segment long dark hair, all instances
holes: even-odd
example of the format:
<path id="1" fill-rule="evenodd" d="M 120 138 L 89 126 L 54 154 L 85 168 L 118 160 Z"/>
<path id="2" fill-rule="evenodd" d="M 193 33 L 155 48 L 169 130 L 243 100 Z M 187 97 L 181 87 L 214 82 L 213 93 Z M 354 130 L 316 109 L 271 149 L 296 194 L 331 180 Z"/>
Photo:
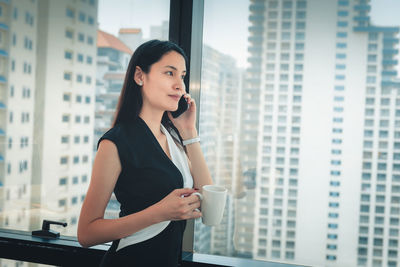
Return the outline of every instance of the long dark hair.
<path id="1" fill-rule="evenodd" d="M 170 41 L 150 40 L 140 45 L 135 51 L 130 60 L 116 110 L 112 126 L 121 123 L 132 123 L 137 119 L 140 113 L 143 103 L 141 88 L 134 80 L 134 75 L 137 65 L 145 73 L 149 73 L 151 65 L 159 61 L 163 56 L 169 52 L 174 51 L 182 55 L 187 66 L 187 58 L 182 48 Z M 183 141 L 178 131 L 165 112 L 162 118 L 162 123 L 169 132 L 175 131 L 178 137 L 179 144 Z M 177 139 L 173 133 L 172 136 Z"/>

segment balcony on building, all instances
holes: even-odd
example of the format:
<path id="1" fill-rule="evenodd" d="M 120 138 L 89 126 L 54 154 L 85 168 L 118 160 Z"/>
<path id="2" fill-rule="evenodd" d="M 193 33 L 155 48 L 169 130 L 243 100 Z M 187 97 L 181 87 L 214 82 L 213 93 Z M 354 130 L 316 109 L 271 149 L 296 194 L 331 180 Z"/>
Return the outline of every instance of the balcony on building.
<path id="1" fill-rule="evenodd" d="M 388 65 L 396 65 L 398 64 L 398 60 L 393 60 L 394 59 L 390 60 L 384 60 L 383 59 L 382 64 L 387 66 Z"/>
<path id="2" fill-rule="evenodd" d="M 256 34 L 262 34 L 264 30 L 264 27 L 262 26 L 258 26 L 259 25 L 255 26 L 250 26 L 248 29 L 250 30 L 248 31 Z"/>
<path id="3" fill-rule="evenodd" d="M 354 6 L 354 10 L 357 11 L 369 11 L 371 10 L 371 6 L 369 4 L 365 3 L 363 4 L 359 4 Z"/>
<path id="4" fill-rule="evenodd" d="M 393 55 L 397 55 L 399 52 L 399 50 L 397 49 L 383 49 L 383 54 L 386 55 L 391 55 L 389 54 Z"/>
<path id="5" fill-rule="evenodd" d="M 264 21 L 265 20 L 263 15 L 254 14 L 249 16 L 249 21 L 254 24 L 259 25 L 261 25 Z"/>
<path id="6" fill-rule="evenodd" d="M 382 87 L 389 87 L 393 88 L 400 89 L 400 82 L 392 81 L 382 81 L 381 84 Z"/>
<path id="7" fill-rule="evenodd" d="M 368 22 L 370 21 L 370 17 L 368 16 L 355 16 L 353 20 L 359 22 Z"/>
<path id="8" fill-rule="evenodd" d="M 250 5 L 249 9 L 252 13 L 256 13 L 260 14 L 261 12 L 261 14 L 265 11 L 265 7 L 264 3 L 255 3 Z"/>
<path id="9" fill-rule="evenodd" d="M 384 70 L 383 72 L 382 70 L 382 75 L 385 76 L 391 76 L 396 77 L 398 72 L 395 70 Z"/>

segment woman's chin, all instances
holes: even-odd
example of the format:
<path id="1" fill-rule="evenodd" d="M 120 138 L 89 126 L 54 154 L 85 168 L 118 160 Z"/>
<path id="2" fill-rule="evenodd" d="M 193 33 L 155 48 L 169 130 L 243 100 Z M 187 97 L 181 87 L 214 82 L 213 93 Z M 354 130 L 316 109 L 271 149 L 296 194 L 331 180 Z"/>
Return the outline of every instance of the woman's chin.
<path id="1" fill-rule="evenodd" d="M 178 105 L 173 105 L 175 106 L 171 106 L 166 109 L 167 111 L 172 112 L 179 110 L 178 109 Z"/>

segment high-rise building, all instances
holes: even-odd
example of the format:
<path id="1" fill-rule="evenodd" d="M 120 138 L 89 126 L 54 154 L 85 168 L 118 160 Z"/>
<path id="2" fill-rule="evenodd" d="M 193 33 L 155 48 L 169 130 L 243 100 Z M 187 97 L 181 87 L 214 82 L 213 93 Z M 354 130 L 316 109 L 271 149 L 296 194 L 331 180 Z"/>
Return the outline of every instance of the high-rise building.
<path id="1" fill-rule="evenodd" d="M 36 53 L 37 43 L 37 30 L 38 6 L 37 2 L 25 1 L 0 1 L 0 227 L 24 230 L 29 229 L 31 173 L 32 169 L 32 152 L 35 145 L 33 141 L 34 110 L 37 57 Z"/>
<path id="2" fill-rule="evenodd" d="M 400 103 L 398 92 L 399 85 L 395 68 L 398 63 L 394 58 L 397 53 L 399 27 L 377 27 L 372 25 L 368 14 L 370 7 L 368 0 L 300 0 L 296 1 L 252 0 L 250 6 L 249 68 L 242 96 L 241 168 L 243 181 L 248 187 L 245 198 L 237 213 L 237 224 L 244 224 L 238 242 L 238 250 L 257 259 L 293 262 L 315 266 L 397 266 L 399 259 L 397 249 L 398 241 L 400 185 L 398 155 L 400 132 L 396 131 L 396 126 L 400 126 L 396 113 Z M 246 236 L 246 226 L 255 230 Z M 253 223 L 248 226 L 249 215 Z"/>
<path id="3" fill-rule="evenodd" d="M 163 21 L 161 25 L 157 25 L 157 26 L 154 25 L 150 27 L 150 39 L 168 40 L 169 38 L 169 21 Z"/>
<path id="4" fill-rule="evenodd" d="M 135 51 L 138 46 L 142 43 L 144 42 L 142 29 L 138 28 L 121 28 L 118 35 L 118 39 L 128 46 L 132 51 Z"/>
<path id="5" fill-rule="evenodd" d="M 37 23 L 39 29 L 37 37 L 37 65 L 36 76 L 33 160 L 32 181 L 32 205 L 37 208 L 37 212 L 31 218 L 31 228 L 40 228 L 43 218 L 63 221 L 68 223 L 68 227 L 61 229 L 61 233 L 75 236 L 80 207 L 85 196 L 91 171 L 94 121 L 96 63 L 97 1 L 59 1 L 39 0 Z"/>
<path id="6" fill-rule="evenodd" d="M 126 71 L 130 58 L 132 54 L 132 50 L 124 43 L 116 37 L 98 29 L 97 40 L 97 60 L 96 83 L 96 99 L 95 122 L 95 127 L 93 145 L 94 154 L 97 150 L 97 142 L 102 135 L 109 129 L 111 128 L 120 93 L 122 89 Z"/>
<path id="7" fill-rule="evenodd" d="M 238 161 L 238 152 L 239 111 L 238 106 L 240 102 L 241 76 L 239 71 L 233 58 L 214 49 L 207 45 L 203 45 L 203 51 L 201 91 L 199 113 L 199 134 L 201 137 L 201 147 L 210 172 L 215 184 L 222 185 L 228 189 L 228 196 L 224 216 L 220 225 L 212 227 L 204 226 L 199 219 L 196 224 L 195 237 L 195 251 L 202 253 L 207 253 L 223 255 L 232 255 L 235 253 L 233 244 L 235 192 L 237 191 Z"/>

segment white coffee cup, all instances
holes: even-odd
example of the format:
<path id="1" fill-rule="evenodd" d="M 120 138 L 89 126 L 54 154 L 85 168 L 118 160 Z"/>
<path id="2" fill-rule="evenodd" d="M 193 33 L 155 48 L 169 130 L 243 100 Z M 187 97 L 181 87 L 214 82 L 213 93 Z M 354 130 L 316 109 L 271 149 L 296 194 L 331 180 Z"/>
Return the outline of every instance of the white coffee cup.
<path id="1" fill-rule="evenodd" d="M 202 187 L 202 193 L 196 192 L 192 194 L 199 196 L 201 203 L 202 220 L 203 224 L 210 226 L 214 226 L 220 224 L 224 212 L 227 194 L 227 189 L 221 186 L 215 185 L 206 185 Z"/>

